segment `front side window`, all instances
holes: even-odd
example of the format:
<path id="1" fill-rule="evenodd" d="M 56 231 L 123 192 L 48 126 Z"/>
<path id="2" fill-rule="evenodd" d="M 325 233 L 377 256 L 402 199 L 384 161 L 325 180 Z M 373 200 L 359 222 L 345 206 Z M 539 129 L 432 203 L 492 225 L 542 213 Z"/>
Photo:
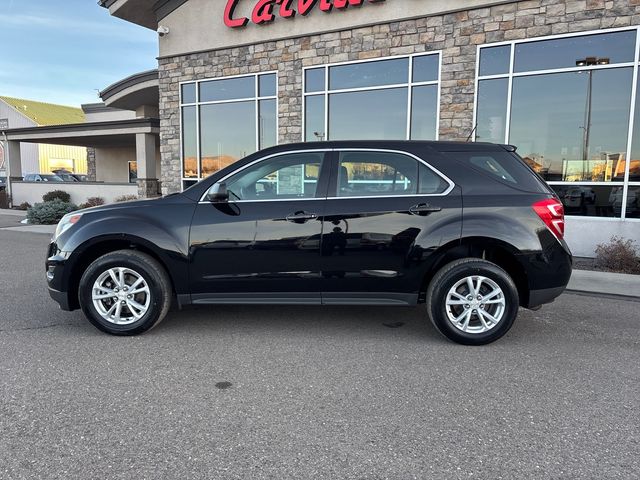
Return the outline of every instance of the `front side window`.
<path id="1" fill-rule="evenodd" d="M 231 200 L 256 201 L 267 200 L 306 199 L 314 198 L 321 192 L 317 191 L 320 174 L 325 154 L 324 152 L 309 152 L 307 153 L 295 153 L 279 155 L 259 162 L 237 173 L 226 180 L 227 188 Z"/>
<path id="2" fill-rule="evenodd" d="M 277 144 L 277 76 L 274 72 L 254 75 L 198 81 L 181 85 L 181 115 L 183 186 L 186 187 L 200 179 L 205 178 L 240 159 L 254 152 Z"/>
<path id="3" fill-rule="evenodd" d="M 386 196 L 428 194 L 442 194 L 448 187 L 448 183 L 427 166 L 407 155 L 395 153 L 361 151 L 363 152 L 341 152 L 340 157 L 337 186 L 339 197 Z"/>
<path id="4" fill-rule="evenodd" d="M 308 68 L 304 72 L 304 140 L 311 141 L 360 139 L 407 140 L 436 140 L 438 135 L 438 104 L 440 77 L 440 53 L 431 53 L 395 58 Z"/>
<path id="5" fill-rule="evenodd" d="M 624 218 L 629 188 L 625 186 L 625 175 L 633 182 L 632 173 L 638 161 L 629 134 L 633 109 L 634 69 L 637 28 L 620 31 L 566 36 L 541 40 L 520 40 L 498 45 L 490 45 L 479 47 L 475 140 L 513 144 L 527 164 L 549 183 L 562 200 L 569 215 Z M 636 107 L 635 118 L 640 113 Z"/>

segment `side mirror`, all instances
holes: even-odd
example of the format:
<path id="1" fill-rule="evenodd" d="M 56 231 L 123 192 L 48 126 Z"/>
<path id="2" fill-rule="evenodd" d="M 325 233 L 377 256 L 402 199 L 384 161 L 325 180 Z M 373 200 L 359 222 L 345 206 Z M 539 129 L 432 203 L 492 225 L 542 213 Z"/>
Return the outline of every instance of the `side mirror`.
<path id="1" fill-rule="evenodd" d="M 227 188 L 226 183 L 218 183 L 213 185 L 207 194 L 207 198 L 210 202 L 215 203 L 223 203 L 228 202 L 229 198 L 229 194 Z"/>

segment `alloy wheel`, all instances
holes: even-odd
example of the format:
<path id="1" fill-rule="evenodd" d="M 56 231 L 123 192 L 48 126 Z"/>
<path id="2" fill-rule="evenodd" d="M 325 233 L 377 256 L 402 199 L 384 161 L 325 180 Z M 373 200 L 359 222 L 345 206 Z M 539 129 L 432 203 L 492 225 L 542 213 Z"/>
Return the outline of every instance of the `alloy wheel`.
<path id="1" fill-rule="evenodd" d="M 496 327 L 504 316 L 506 305 L 504 292 L 497 283 L 486 277 L 477 275 L 463 278 L 453 285 L 446 296 L 446 311 L 448 319 L 455 328 L 469 334 L 479 334 L 487 332 Z"/>
<path id="2" fill-rule="evenodd" d="M 117 325 L 129 325 L 141 319 L 148 312 L 151 301 L 151 293 L 147 282 L 142 275 L 132 269 L 124 267 L 112 267 L 100 274 L 94 283 L 92 289 L 92 299 L 95 309 L 104 320 Z"/>

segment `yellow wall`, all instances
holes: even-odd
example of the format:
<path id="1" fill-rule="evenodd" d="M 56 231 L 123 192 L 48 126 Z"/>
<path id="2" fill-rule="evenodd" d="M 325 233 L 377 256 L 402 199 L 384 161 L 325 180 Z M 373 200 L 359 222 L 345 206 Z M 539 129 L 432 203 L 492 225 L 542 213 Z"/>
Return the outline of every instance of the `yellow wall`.
<path id="1" fill-rule="evenodd" d="M 57 168 L 66 168 L 73 171 L 73 173 L 87 174 L 87 151 L 86 147 L 80 147 L 57 145 L 39 144 L 39 160 L 40 172 L 44 173 L 48 173 Z M 73 169 L 71 166 L 73 163 Z"/>

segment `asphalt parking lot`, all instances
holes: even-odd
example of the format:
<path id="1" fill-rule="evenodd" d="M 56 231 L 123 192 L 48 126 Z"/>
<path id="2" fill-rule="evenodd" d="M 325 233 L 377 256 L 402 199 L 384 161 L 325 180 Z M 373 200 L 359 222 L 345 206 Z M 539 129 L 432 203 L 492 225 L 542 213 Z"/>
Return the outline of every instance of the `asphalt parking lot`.
<path id="1" fill-rule="evenodd" d="M 0 231 L 0 478 L 154 479 L 159 478 L 301 479 L 552 478 L 640 478 L 640 302 L 566 294 L 538 312 L 523 311 L 512 331 L 498 343 L 474 349 L 446 342 L 425 319 L 424 308 L 252 307 L 227 306 L 176 311 L 145 337 L 110 338 L 86 323 L 79 312 L 61 313 L 47 295 L 43 278 L 46 235 Z"/>

